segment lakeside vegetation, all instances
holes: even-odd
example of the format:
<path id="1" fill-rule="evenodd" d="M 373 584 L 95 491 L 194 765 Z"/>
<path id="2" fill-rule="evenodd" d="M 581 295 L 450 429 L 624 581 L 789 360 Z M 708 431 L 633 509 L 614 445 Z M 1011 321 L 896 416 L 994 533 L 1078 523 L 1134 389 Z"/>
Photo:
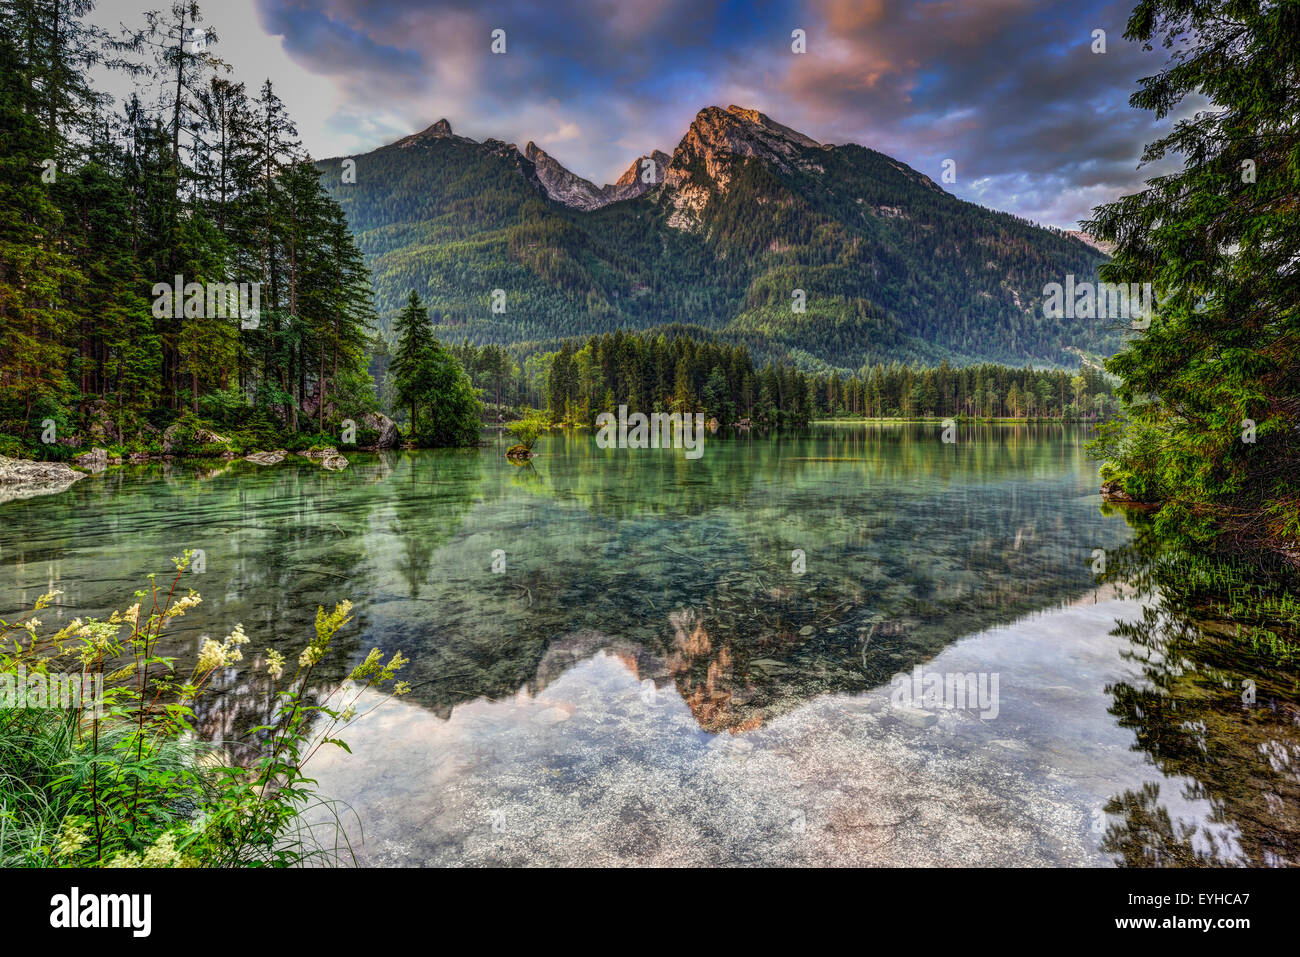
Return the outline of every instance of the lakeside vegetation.
<path id="1" fill-rule="evenodd" d="M 762 429 L 800 428 L 815 420 L 837 417 L 906 419 L 915 417 L 1034 418 L 1089 420 L 1106 417 L 1114 408 L 1111 377 L 1087 365 L 1073 373 L 1062 370 L 1018 369 L 995 365 L 916 367 L 897 362 L 864 367 L 855 375 L 811 374 L 789 363 L 769 363 L 757 368 L 747 348 L 681 334 L 648 335 L 621 331 L 564 343 L 555 352 L 530 355 L 521 366 L 503 347 L 460 344 L 451 347 L 485 397 L 499 399 L 498 410 L 532 406 L 545 410 L 553 423 L 590 426 L 599 414 L 623 404 L 636 411 L 702 412 L 724 427 L 744 420 Z"/>
<path id="2" fill-rule="evenodd" d="M 371 278 L 341 207 L 326 191 L 286 109 L 269 80 L 252 93 L 215 53 L 218 37 L 204 25 L 197 3 L 177 2 L 113 36 L 86 22 L 90 4 L 2 1 L 0 18 L 0 320 L 0 455 L 69 460 L 77 451 L 104 446 L 112 455 L 213 454 L 340 445 L 346 422 L 355 424 L 355 446 L 372 445 L 382 426 L 372 363 L 384 374 L 387 345 L 376 336 Z M 423 446 L 471 441 L 456 419 L 477 400 L 462 393 L 448 428 L 431 419 L 408 431 L 407 440 Z M 140 90 L 119 110 L 88 79 L 92 65 L 129 73 Z M 415 357 L 425 390 L 451 390 L 459 370 L 428 350 Z"/>
<path id="3" fill-rule="evenodd" d="M 239 740 L 203 740 L 194 734 L 195 709 L 243 659 L 252 639 L 238 623 L 224 640 L 205 639 L 191 672 L 177 671 L 176 660 L 157 651 L 167 625 L 201 605 L 194 590 L 180 591 L 192 553 L 175 558 L 175 578 L 160 584 L 152 577 L 131 605 L 103 619 L 73 620 L 59 630 L 48 630 L 37 616 L 50 609 L 58 591 L 39 596 L 31 614 L 12 622 L 0 620 L 0 681 L 8 695 L 25 694 L 27 704 L 0 708 L 0 867 L 224 867 L 329 864 L 347 858 L 348 848 L 335 842 L 342 830 L 307 826 L 304 815 L 317 808 L 335 812 L 315 791 L 303 768 L 323 746 L 348 748 L 338 735 L 359 716 L 356 702 L 370 689 L 400 695 L 410 689 L 395 676 L 408 661 L 398 652 L 385 662 L 376 648 L 342 681 L 323 691 L 313 685 L 313 673 L 328 654 L 335 635 L 351 620 L 351 601 L 341 601 L 330 612 L 317 608 L 314 634 L 294 663 L 276 651 L 253 652 L 258 681 L 271 697 L 270 720 Z M 75 678 L 86 691 L 71 708 L 47 701 L 55 676 Z"/>
<path id="4" fill-rule="evenodd" d="M 1185 44 L 1160 72 L 1143 79 L 1129 102 L 1161 119 L 1180 113 L 1188 96 L 1207 103 L 1146 149 L 1143 159 L 1152 163 L 1177 154 L 1182 168 L 1150 180 L 1146 189 L 1099 208 L 1086 229 L 1115 246 L 1113 259 L 1101 269 L 1105 281 L 1153 283 L 1158 304 L 1148 326 L 1105 364 L 1119 379 L 1124 416 L 1104 430 L 1096 445 L 1104 476 L 1138 501 L 1159 504 L 1156 528 L 1211 546 L 1251 551 L 1266 548 L 1300 562 L 1300 360 L 1300 204 L 1300 112 L 1293 80 L 1300 62 L 1300 25 L 1294 4 L 1255 4 L 1217 0 L 1189 5 L 1178 0 L 1141 0 L 1128 21 L 1125 37 L 1146 44 Z"/>

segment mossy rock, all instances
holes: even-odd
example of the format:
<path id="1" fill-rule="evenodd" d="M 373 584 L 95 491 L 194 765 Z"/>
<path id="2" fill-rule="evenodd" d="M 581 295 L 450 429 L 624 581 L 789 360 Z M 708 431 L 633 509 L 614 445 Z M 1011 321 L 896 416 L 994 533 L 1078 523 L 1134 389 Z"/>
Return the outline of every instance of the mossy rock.
<path id="1" fill-rule="evenodd" d="M 534 452 L 526 446 L 521 444 L 517 444 L 507 449 L 506 456 L 509 460 L 522 462 L 530 460 L 533 456 Z"/>
<path id="2" fill-rule="evenodd" d="M 1113 478 L 1104 482 L 1100 489 L 1100 493 L 1104 502 L 1114 505 L 1118 505 L 1141 509 L 1159 508 L 1161 503 L 1146 500 L 1140 497 L 1132 495 L 1125 489 L 1121 480 L 1117 478 Z"/>

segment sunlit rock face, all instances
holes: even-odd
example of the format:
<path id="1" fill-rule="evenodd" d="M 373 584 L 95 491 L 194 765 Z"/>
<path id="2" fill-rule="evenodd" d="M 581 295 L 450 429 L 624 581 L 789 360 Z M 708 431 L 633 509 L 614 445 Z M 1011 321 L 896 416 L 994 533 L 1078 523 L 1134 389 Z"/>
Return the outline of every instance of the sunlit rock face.
<path id="1" fill-rule="evenodd" d="M 752 158 L 766 162 L 784 173 L 797 169 L 812 171 L 821 169 L 809 152 L 823 150 L 822 144 L 753 110 L 732 105 L 725 110 L 712 106 L 700 111 L 676 149 L 665 175 L 665 184 L 674 210 L 667 223 L 674 228 L 693 230 L 699 226 L 701 214 L 713 196 L 726 192 L 740 163 Z"/>
<path id="2" fill-rule="evenodd" d="M 695 178 L 696 163 L 701 163 L 708 179 L 723 189 L 728 183 L 730 165 L 736 157 L 753 157 L 768 161 L 784 171 L 809 163 L 804 151 L 823 149 L 822 144 L 753 110 L 732 106 L 724 110 L 717 107 L 707 107 L 699 112 L 675 151 L 666 176 L 667 186 L 677 187 Z"/>
<path id="3" fill-rule="evenodd" d="M 534 164 L 539 182 L 549 199 L 577 209 L 590 210 L 662 189 L 674 210 L 668 224 L 688 230 L 697 226 L 699 214 L 713 194 L 725 192 L 733 176 L 736 164 L 751 158 L 768 162 L 783 173 L 794 170 L 821 171 L 814 152 L 828 148 L 755 110 L 732 105 L 725 109 L 711 105 L 699 112 L 671 156 L 658 150 L 637 158 L 614 184 L 599 187 L 571 172 L 533 142 L 528 142 L 522 155 Z M 417 137 L 435 135 L 426 131 Z"/>

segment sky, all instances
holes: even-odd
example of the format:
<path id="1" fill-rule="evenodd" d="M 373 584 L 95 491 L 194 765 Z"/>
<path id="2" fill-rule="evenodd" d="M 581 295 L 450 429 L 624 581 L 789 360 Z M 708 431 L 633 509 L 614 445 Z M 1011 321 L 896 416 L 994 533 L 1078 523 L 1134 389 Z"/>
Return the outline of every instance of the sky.
<path id="1" fill-rule="evenodd" d="M 1168 128 L 1127 105 L 1139 79 L 1159 71 L 1166 51 L 1145 51 L 1122 37 L 1133 0 L 779 0 L 748 4 L 715 0 L 452 0 L 209 0 L 200 7 L 218 42 L 211 48 L 253 92 L 268 76 L 290 109 L 305 147 L 317 158 L 363 153 L 446 118 L 458 135 L 536 143 L 571 170 L 599 184 L 612 182 L 639 156 L 659 148 L 670 154 L 701 107 L 736 105 L 757 109 L 823 143 L 860 143 L 900 159 L 963 198 L 1061 228 L 1076 228 L 1094 206 L 1134 190 L 1162 167 L 1138 168 L 1143 147 Z M 142 11 L 166 4 L 101 0 L 91 19 L 111 29 L 142 24 Z M 121 96 L 131 83 L 119 74 L 102 84 Z M 940 182 L 945 160 L 955 161 L 956 183 Z M 492 52 L 493 30 L 505 30 L 505 53 Z M 1095 30 L 1105 30 L 1105 53 L 1093 52 Z M 793 51 L 795 30 L 804 31 L 806 52 Z"/>

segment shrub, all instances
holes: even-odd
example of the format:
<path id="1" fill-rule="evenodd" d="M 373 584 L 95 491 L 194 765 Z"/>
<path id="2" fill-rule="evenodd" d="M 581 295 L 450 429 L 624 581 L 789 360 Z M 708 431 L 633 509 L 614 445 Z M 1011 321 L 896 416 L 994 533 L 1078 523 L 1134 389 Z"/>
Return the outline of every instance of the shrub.
<path id="1" fill-rule="evenodd" d="M 539 438 L 550 427 L 544 413 L 536 412 L 530 412 L 523 418 L 510 423 L 506 426 L 510 432 L 527 450 L 531 451 Z"/>
<path id="2" fill-rule="evenodd" d="M 276 706 L 269 723 L 251 730 L 252 758 L 241 765 L 227 765 L 220 750 L 197 740 L 192 707 L 223 669 L 241 660 L 249 638 L 238 624 L 224 640 L 205 639 L 196 666 L 187 674 L 175 672 L 173 659 L 157 654 L 158 641 L 168 623 L 201 603 L 195 591 L 178 597 L 177 588 L 191 556 L 176 559 L 176 576 L 165 591 L 151 578 L 133 606 L 101 620 L 75 621 L 45 637 L 35 616 L 11 624 L 0 619 L 0 679 L 41 674 L 43 685 L 51 676 L 73 674 L 103 683 L 98 707 L 0 710 L 0 866 L 290 866 L 334 851 L 322 850 L 302 821 L 305 812 L 322 804 L 303 768 L 322 745 L 346 747 L 337 734 L 357 717 L 356 701 L 363 692 L 392 684 L 391 694 L 404 694 L 410 687 L 393 679 L 406 660 L 399 652 L 384 663 L 377 648 L 340 685 L 313 698 L 308 684 L 339 630 L 350 621 L 351 602 L 342 601 L 330 612 L 317 608 L 315 635 L 299 655 L 296 668 L 279 652 L 267 650 L 265 674 Z M 57 592 L 39 597 L 33 615 L 50 605 Z"/>

